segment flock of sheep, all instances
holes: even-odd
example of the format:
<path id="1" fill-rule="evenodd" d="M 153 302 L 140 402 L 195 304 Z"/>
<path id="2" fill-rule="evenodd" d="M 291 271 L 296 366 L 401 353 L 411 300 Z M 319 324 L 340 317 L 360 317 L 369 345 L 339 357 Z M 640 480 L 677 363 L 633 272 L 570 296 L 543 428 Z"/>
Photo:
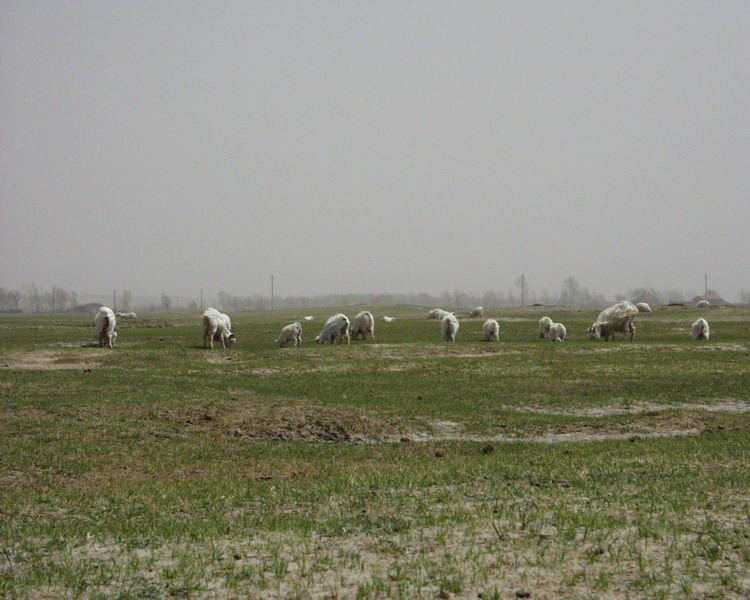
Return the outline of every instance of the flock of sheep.
<path id="1" fill-rule="evenodd" d="M 634 340 L 636 328 L 632 321 L 638 313 L 653 312 L 646 302 L 636 304 L 626 301 L 622 301 L 602 311 L 588 330 L 590 340 L 612 340 L 617 332 Z M 362 311 L 355 316 L 353 325 L 343 313 L 335 314 L 327 320 L 321 332 L 314 340 L 319 344 L 350 343 L 351 339 L 357 340 L 360 335 L 364 341 L 368 336 L 374 341 L 375 319 L 370 311 Z M 232 347 L 236 341 L 229 316 L 209 307 L 202 315 L 204 348 L 214 348 L 214 342 L 220 342 L 223 348 Z M 136 318 L 136 313 L 114 313 L 109 307 L 101 307 L 94 320 L 95 336 L 100 346 L 112 348 L 117 337 L 117 318 Z M 427 318 L 441 320 L 441 336 L 444 341 L 454 343 L 459 329 L 459 321 L 454 313 L 437 308 L 428 313 Z M 539 322 L 539 338 L 564 343 L 567 328 L 561 323 L 555 323 L 545 315 Z M 302 325 L 295 321 L 282 329 L 276 343 L 282 348 L 290 344 L 300 347 L 302 339 Z M 700 318 L 692 324 L 691 334 L 692 340 L 709 340 L 709 325 L 705 319 Z M 483 326 L 483 341 L 499 341 L 499 323 L 493 319 L 487 319 Z M 476 307 L 467 316 L 483 318 L 485 313 L 482 307 Z M 383 321 L 389 323 L 396 321 L 393 317 L 384 316 Z M 306 316 L 304 320 L 313 321 L 313 316 Z"/>

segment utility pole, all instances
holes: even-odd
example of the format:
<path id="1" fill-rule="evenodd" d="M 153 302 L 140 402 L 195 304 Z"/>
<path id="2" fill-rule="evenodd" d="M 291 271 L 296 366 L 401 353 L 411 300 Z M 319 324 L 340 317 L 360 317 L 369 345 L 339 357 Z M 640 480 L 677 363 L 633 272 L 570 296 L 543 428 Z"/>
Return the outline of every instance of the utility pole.
<path id="1" fill-rule="evenodd" d="M 274 275 L 271 275 L 271 309 L 273 312 L 274 306 Z"/>
<path id="2" fill-rule="evenodd" d="M 161 312 L 165 312 L 165 305 L 164 296 L 164 292 L 162 292 L 161 295 Z"/>
<path id="3" fill-rule="evenodd" d="M 116 294 L 116 290 L 114 290 L 113 293 L 113 309 L 115 312 L 117 307 L 116 302 L 116 298 L 117 298 Z"/>
<path id="4" fill-rule="evenodd" d="M 54 286 L 52 289 L 52 311 L 54 315 L 56 311 L 55 308 L 55 295 L 56 289 Z"/>
<path id="5" fill-rule="evenodd" d="M 203 311 L 203 291 L 201 288 L 200 293 L 200 309 L 202 313 Z"/>
<path id="6" fill-rule="evenodd" d="M 521 281 L 521 306 L 524 307 L 525 305 L 525 276 L 522 272 Z"/>
<path id="7" fill-rule="evenodd" d="M 707 296 L 708 294 L 707 275 L 708 274 L 704 275 L 704 295 Z"/>

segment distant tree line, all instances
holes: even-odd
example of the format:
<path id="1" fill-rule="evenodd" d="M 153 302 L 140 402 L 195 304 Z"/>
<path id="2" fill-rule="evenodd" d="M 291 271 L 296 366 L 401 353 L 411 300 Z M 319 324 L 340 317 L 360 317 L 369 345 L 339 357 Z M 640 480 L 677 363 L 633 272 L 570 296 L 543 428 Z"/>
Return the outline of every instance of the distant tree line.
<path id="1" fill-rule="evenodd" d="M 456 290 L 439 294 L 420 293 L 398 294 L 391 293 L 345 294 L 333 294 L 310 296 L 274 296 L 273 309 L 301 309 L 319 307 L 357 305 L 376 306 L 404 305 L 430 307 L 472 308 L 478 306 L 494 309 L 534 305 L 598 308 L 607 303 L 607 299 L 601 294 L 590 291 L 573 277 L 567 277 L 557 291 L 535 291 L 523 275 L 514 282 L 515 286 L 507 290 L 488 290 L 476 295 Z M 0 288 L 0 312 L 67 312 L 80 305 L 78 293 L 58 288 L 43 290 L 32 283 L 19 291 Z M 125 312 L 156 313 L 177 310 L 197 311 L 206 308 L 207 302 L 201 307 L 196 299 L 181 305 L 162 292 L 159 302 L 136 303 L 130 291 L 126 290 L 117 294 L 116 310 Z M 614 299 L 648 303 L 654 306 L 688 302 L 690 297 L 677 290 L 656 291 L 652 286 L 631 289 L 625 294 L 616 294 Z M 253 310 L 267 310 L 273 307 L 271 296 L 259 294 L 242 296 L 219 291 L 217 308 L 226 312 Z M 750 291 L 741 290 L 738 297 L 741 303 L 750 305 Z M 713 289 L 708 294 L 718 294 Z M 104 305 L 113 306 L 105 300 Z"/>
<path id="2" fill-rule="evenodd" d="M 446 291 L 440 294 L 419 293 L 403 294 L 384 293 L 370 294 L 333 294 L 313 296 L 296 296 L 276 297 L 272 300 L 274 308 L 278 309 L 357 305 L 378 306 L 388 306 L 403 305 L 433 307 L 472 308 L 480 305 L 487 309 L 494 309 L 536 304 L 587 307 L 597 307 L 607 302 L 602 294 L 593 293 L 581 285 L 572 277 L 567 278 L 558 292 L 552 293 L 546 290 L 535 292 L 523 276 L 515 282 L 516 287 L 503 291 L 488 290 L 476 295 L 456 290 L 452 292 Z M 271 297 L 262 295 L 244 296 L 233 295 L 223 291 L 218 294 L 220 311 L 264 310 L 271 307 Z"/>
<path id="3" fill-rule="evenodd" d="M 28 312 L 47 312 L 64 311 L 76 306 L 78 300 L 76 292 L 66 290 L 59 288 L 52 288 L 52 290 L 41 290 L 33 283 L 27 286 L 23 286 L 23 291 L 0 289 L 0 311 L 7 312 L 19 311 Z"/>

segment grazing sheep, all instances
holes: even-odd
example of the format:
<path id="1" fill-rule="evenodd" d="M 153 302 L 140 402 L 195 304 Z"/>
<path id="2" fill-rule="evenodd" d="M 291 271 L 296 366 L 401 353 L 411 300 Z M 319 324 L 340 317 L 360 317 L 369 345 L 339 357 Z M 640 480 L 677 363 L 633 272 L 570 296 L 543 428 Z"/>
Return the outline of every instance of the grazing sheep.
<path id="1" fill-rule="evenodd" d="M 235 344 L 236 340 L 235 336 L 231 330 L 231 321 L 228 315 L 224 314 L 213 308 L 207 308 L 202 315 L 203 325 L 203 347 L 213 349 L 214 347 L 214 341 L 221 341 L 222 347 L 226 349 L 228 343 L 230 347 Z"/>
<path id="2" fill-rule="evenodd" d="M 293 342 L 295 347 L 299 347 L 301 345 L 302 333 L 302 328 L 300 322 L 295 322 L 284 327 L 281 332 L 277 342 L 282 349 L 290 342 Z"/>
<path id="3" fill-rule="evenodd" d="M 441 334 L 443 339 L 447 342 L 455 343 L 455 338 L 459 328 L 459 323 L 455 316 L 449 313 L 444 316 L 441 321 Z"/>
<path id="4" fill-rule="evenodd" d="M 106 346 L 113 348 L 117 335 L 116 327 L 117 323 L 115 314 L 110 308 L 102 306 L 96 314 L 94 323 L 95 337 L 101 347 Z"/>
<path id="5" fill-rule="evenodd" d="M 630 302 L 626 301 L 622 301 L 602 311 L 595 322 L 589 327 L 589 338 L 593 340 L 600 340 L 603 336 L 605 341 L 609 341 L 610 337 L 614 340 L 614 334 L 619 332 L 630 336 L 631 342 L 634 338 L 636 329 L 633 323 L 633 319 L 638 313 L 638 309 Z"/>
<path id="6" fill-rule="evenodd" d="M 499 342 L 499 325 L 497 321 L 493 319 L 487 319 L 483 326 L 483 341 L 488 342 L 494 339 Z"/>
<path id="7" fill-rule="evenodd" d="M 371 312 L 367 311 L 362 311 L 355 316 L 351 331 L 351 338 L 354 340 L 358 339 L 358 335 L 362 335 L 362 339 L 365 340 L 368 334 L 374 342 L 374 329 L 375 319 Z"/>
<path id="8" fill-rule="evenodd" d="M 636 308 L 638 309 L 639 313 L 651 313 L 653 312 L 651 308 L 648 303 L 644 302 L 640 302 L 636 304 Z"/>
<path id="9" fill-rule="evenodd" d="M 544 316 L 539 321 L 539 338 L 544 339 L 548 338 L 549 334 L 549 329 L 552 322 L 551 318 Z"/>
<path id="10" fill-rule="evenodd" d="M 560 323 L 551 323 L 549 329 L 548 338 L 553 342 L 564 342 L 566 335 L 566 329 L 564 325 Z"/>
<path id="11" fill-rule="evenodd" d="M 697 308 L 707 308 L 710 304 L 708 300 L 701 300 L 697 302 L 695 306 Z"/>
<path id="12" fill-rule="evenodd" d="M 137 318 L 137 314 L 134 312 L 128 312 L 124 313 L 120 312 L 116 312 L 115 315 L 119 318 L 123 318 L 128 319 Z"/>
<path id="13" fill-rule="evenodd" d="M 709 341 L 709 325 L 707 321 L 703 318 L 698 318 L 692 325 L 691 333 L 692 335 L 692 339 L 696 341 Z"/>
<path id="14" fill-rule="evenodd" d="M 395 317 L 385 316 L 385 314 L 382 318 L 383 321 L 389 323 L 391 323 L 395 321 Z"/>
<path id="15" fill-rule="evenodd" d="M 304 320 L 308 321 L 312 321 L 314 318 L 314 317 L 310 315 L 311 316 L 306 316 L 305 315 Z"/>
<path id="16" fill-rule="evenodd" d="M 440 308 L 436 308 L 431 310 L 428 314 L 426 318 L 431 319 L 442 320 L 445 315 L 450 313 Z"/>
<path id="17" fill-rule="evenodd" d="M 327 320 L 322 331 L 317 337 L 315 341 L 319 344 L 324 344 L 327 342 L 331 344 L 335 342 L 341 343 L 344 339 L 348 345 L 350 342 L 349 327 L 350 323 L 348 318 L 343 313 L 338 313 Z"/>
<path id="18" fill-rule="evenodd" d="M 470 313 L 469 312 L 469 317 L 473 317 L 482 318 L 484 317 L 484 310 L 482 306 L 475 307 L 477 308 L 472 309 Z"/>

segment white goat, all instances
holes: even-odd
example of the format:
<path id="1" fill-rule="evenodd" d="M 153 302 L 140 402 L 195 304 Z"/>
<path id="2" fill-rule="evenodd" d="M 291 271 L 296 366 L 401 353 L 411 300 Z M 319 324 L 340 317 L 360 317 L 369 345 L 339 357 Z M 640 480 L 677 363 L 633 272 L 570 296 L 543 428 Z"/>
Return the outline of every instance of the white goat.
<path id="1" fill-rule="evenodd" d="M 692 335 L 692 339 L 696 341 L 708 341 L 710 332 L 709 331 L 709 325 L 707 321 L 703 318 L 698 318 L 692 325 L 691 333 Z"/>
<path id="2" fill-rule="evenodd" d="M 705 308 L 709 307 L 710 303 L 708 300 L 701 300 L 696 303 L 695 307 L 698 308 Z"/>
<path id="3" fill-rule="evenodd" d="M 331 344 L 345 340 L 348 345 L 350 342 L 349 327 L 350 323 L 348 318 L 343 313 L 338 313 L 327 320 L 322 331 L 317 337 L 315 341 L 319 344 L 324 344 L 327 342 Z"/>
<path id="4" fill-rule="evenodd" d="M 120 312 L 116 312 L 115 315 L 119 318 L 123 318 L 128 319 L 137 318 L 137 314 L 134 312 L 128 312 L 124 313 Z"/>
<path id="5" fill-rule="evenodd" d="M 230 347 L 237 341 L 231 330 L 231 321 L 228 315 L 224 314 L 213 308 L 207 308 L 202 316 L 203 326 L 203 348 L 214 348 L 214 341 L 221 341 L 222 347 L 226 349 L 228 343 Z"/>
<path id="6" fill-rule="evenodd" d="M 539 321 L 539 338 L 545 339 L 549 337 L 549 329 L 552 322 L 551 318 L 544 316 Z"/>
<path id="7" fill-rule="evenodd" d="M 351 337 L 354 341 L 361 335 L 363 340 L 365 340 L 368 334 L 374 342 L 374 331 L 375 319 L 371 312 L 367 311 L 362 311 L 356 315 L 353 322 L 351 330 Z"/>
<path id="8" fill-rule="evenodd" d="M 112 349 L 117 336 L 116 328 L 117 324 L 115 313 L 110 308 L 102 306 L 96 314 L 94 324 L 95 336 L 100 346 L 107 346 Z"/>
<path id="9" fill-rule="evenodd" d="M 443 339 L 447 342 L 454 343 L 456 335 L 459 329 L 459 322 L 453 314 L 448 313 L 441 319 L 441 334 Z"/>
<path id="10" fill-rule="evenodd" d="M 384 315 L 382 318 L 383 321 L 389 323 L 391 323 L 395 321 L 395 318 L 393 317 L 388 316 Z"/>
<path id="11" fill-rule="evenodd" d="M 553 342 L 564 342 L 566 335 L 566 329 L 564 325 L 560 323 L 551 323 L 549 329 L 548 335 L 549 339 Z"/>
<path id="12" fill-rule="evenodd" d="M 483 326 L 483 341 L 488 342 L 494 339 L 499 342 L 499 325 L 497 321 L 493 319 L 487 319 Z"/>
<path id="13" fill-rule="evenodd" d="M 651 308 L 648 303 L 644 302 L 637 302 L 636 307 L 640 313 L 651 313 L 653 312 Z"/>
<path id="14" fill-rule="evenodd" d="M 601 312 L 594 323 L 589 327 L 589 338 L 593 340 L 600 340 L 603 336 L 605 341 L 609 341 L 610 337 L 614 340 L 614 334 L 618 332 L 626 335 L 629 334 L 631 342 L 634 338 L 636 329 L 632 321 L 638 313 L 638 309 L 630 301 L 622 301 L 610 307 Z"/>
<path id="15" fill-rule="evenodd" d="M 484 310 L 482 306 L 475 307 L 477 308 L 472 309 L 470 313 L 469 312 L 469 317 L 474 317 L 483 318 L 484 316 Z"/>
<path id="16" fill-rule="evenodd" d="M 293 342 L 295 347 L 299 347 L 301 345 L 302 335 L 302 328 L 300 322 L 295 322 L 282 328 L 280 335 L 277 342 L 281 348 L 284 348 L 288 343 Z"/>

